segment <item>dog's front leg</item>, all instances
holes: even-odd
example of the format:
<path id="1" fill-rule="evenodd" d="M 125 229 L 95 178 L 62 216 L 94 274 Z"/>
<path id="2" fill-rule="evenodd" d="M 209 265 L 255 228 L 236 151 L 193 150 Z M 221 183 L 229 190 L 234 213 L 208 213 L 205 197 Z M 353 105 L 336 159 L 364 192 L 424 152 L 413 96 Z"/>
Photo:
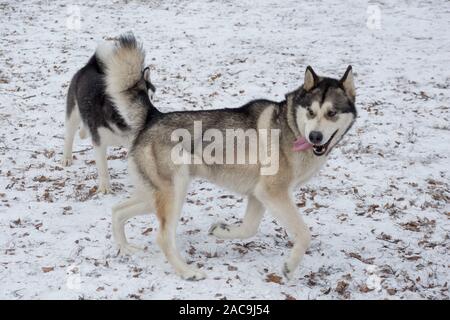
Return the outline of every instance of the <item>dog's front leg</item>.
<path id="1" fill-rule="evenodd" d="M 249 238 L 255 235 L 261 222 L 264 212 L 264 206 L 255 196 L 251 195 L 248 197 L 248 201 L 245 215 L 242 223 L 235 225 L 231 225 L 223 223 L 217 223 L 213 224 L 209 230 L 209 234 L 210 234 L 222 239 L 244 239 Z"/>
<path id="2" fill-rule="evenodd" d="M 290 254 L 283 266 L 283 274 L 287 279 L 291 279 L 293 274 L 303 257 L 306 251 L 309 246 L 311 237 L 309 229 L 299 214 L 296 207 L 289 195 L 289 191 L 277 189 L 278 190 L 264 191 L 260 191 L 257 195 L 258 198 L 274 216 L 283 227 L 285 227 L 288 233 L 293 239 L 294 244 Z"/>

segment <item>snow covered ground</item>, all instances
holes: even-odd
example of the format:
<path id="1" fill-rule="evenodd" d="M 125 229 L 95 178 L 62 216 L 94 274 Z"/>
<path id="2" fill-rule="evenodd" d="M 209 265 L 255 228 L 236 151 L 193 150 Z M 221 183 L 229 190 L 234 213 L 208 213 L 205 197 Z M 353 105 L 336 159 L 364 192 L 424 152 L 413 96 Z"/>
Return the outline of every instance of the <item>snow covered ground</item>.
<path id="1" fill-rule="evenodd" d="M 117 298 L 124 299 L 243 298 L 278 299 L 449 299 L 450 216 L 449 193 L 450 124 L 449 120 L 450 6 L 443 1 L 325 1 L 309 0 L 268 1 L 105 1 L 3 1 L 0 7 L 0 298 L 13 299 L 79 299 Z M 178 243 L 185 257 L 207 272 L 208 279 L 198 282 L 186 282 L 177 277 L 155 244 L 157 224 L 154 215 L 133 219 L 126 228 L 132 242 L 147 245 L 146 251 L 129 258 L 119 258 L 111 238 L 110 207 L 130 194 L 126 168 L 126 150 L 117 148 L 111 150 L 109 163 L 115 194 L 105 196 L 94 193 L 97 179 L 90 142 L 75 140 L 75 165 L 66 169 L 59 165 L 63 141 L 65 97 L 70 77 L 87 61 L 100 39 L 131 30 L 144 42 L 149 61 L 154 67 L 152 79 L 157 87 L 156 106 L 162 110 L 236 107 L 254 98 L 282 99 L 284 94 L 302 84 L 305 67 L 309 64 L 321 75 L 341 76 L 348 64 L 352 64 L 355 72 L 359 117 L 355 125 L 319 174 L 294 194 L 300 211 L 313 232 L 312 244 L 293 280 L 287 283 L 280 278 L 283 259 L 289 249 L 289 240 L 283 230 L 267 214 L 257 236 L 246 241 L 219 241 L 207 235 L 208 227 L 218 220 L 235 222 L 242 218 L 245 202 L 238 196 L 201 180 L 191 186 L 178 231 Z"/>

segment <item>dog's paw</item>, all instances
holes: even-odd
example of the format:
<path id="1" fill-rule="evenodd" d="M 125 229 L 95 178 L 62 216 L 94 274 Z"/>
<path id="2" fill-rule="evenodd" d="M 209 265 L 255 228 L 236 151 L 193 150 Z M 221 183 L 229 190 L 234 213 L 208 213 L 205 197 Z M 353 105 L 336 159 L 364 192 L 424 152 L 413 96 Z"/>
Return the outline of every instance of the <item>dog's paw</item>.
<path id="1" fill-rule="evenodd" d="M 72 157 L 65 157 L 65 156 L 61 159 L 60 163 L 63 167 L 67 167 L 71 165 L 73 160 L 72 161 Z"/>
<path id="2" fill-rule="evenodd" d="M 119 246 L 119 255 L 121 256 L 132 255 L 138 252 L 140 252 L 144 250 L 144 248 L 142 247 L 130 244 L 122 244 L 120 245 Z"/>
<path id="3" fill-rule="evenodd" d="M 290 268 L 288 262 L 284 263 L 282 272 L 284 276 L 288 281 L 292 279 L 295 269 L 291 267 Z"/>
<path id="4" fill-rule="evenodd" d="M 206 278 L 206 273 L 196 268 L 188 268 L 188 269 L 181 271 L 180 274 L 183 279 L 190 281 L 197 281 L 202 280 Z"/>
<path id="5" fill-rule="evenodd" d="M 100 184 L 98 188 L 97 193 L 108 194 L 109 194 L 113 193 L 112 189 L 109 183 L 100 183 Z"/>
<path id="6" fill-rule="evenodd" d="M 230 227 L 228 224 L 224 223 L 214 223 L 210 228 L 208 232 L 209 235 L 213 235 L 219 238 L 227 237 L 227 236 L 230 232 Z"/>

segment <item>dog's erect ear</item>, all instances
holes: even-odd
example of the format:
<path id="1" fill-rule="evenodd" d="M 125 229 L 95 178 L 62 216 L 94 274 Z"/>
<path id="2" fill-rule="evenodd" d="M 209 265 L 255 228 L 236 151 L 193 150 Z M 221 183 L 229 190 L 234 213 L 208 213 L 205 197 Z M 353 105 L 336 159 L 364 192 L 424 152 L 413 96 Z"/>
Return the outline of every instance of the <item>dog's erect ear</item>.
<path id="1" fill-rule="evenodd" d="M 341 83 L 345 91 L 349 97 L 353 100 L 355 100 L 356 92 L 354 84 L 354 80 L 353 76 L 352 67 L 353 66 L 349 65 L 345 73 L 339 82 Z"/>
<path id="2" fill-rule="evenodd" d="M 303 86 L 304 90 L 308 91 L 315 87 L 315 86 L 318 82 L 319 78 L 314 71 L 311 66 L 308 66 L 306 69 L 305 73 L 304 84 Z"/>
<path id="3" fill-rule="evenodd" d="M 146 67 L 143 71 L 143 77 L 145 81 L 150 82 L 150 67 Z"/>

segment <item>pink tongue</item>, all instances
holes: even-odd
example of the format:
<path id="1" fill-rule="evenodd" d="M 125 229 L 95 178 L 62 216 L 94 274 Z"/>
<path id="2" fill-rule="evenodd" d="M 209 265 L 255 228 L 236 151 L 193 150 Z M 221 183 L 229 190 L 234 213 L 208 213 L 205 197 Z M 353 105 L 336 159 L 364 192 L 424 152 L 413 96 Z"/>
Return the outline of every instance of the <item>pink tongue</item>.
<path id="1" fill-rule="evenodd" d="M 293 151 L 303 151 L 308 149 L 312 147 L 312 145 L 303 137 L 301 137 L 294 141 Z"/>

